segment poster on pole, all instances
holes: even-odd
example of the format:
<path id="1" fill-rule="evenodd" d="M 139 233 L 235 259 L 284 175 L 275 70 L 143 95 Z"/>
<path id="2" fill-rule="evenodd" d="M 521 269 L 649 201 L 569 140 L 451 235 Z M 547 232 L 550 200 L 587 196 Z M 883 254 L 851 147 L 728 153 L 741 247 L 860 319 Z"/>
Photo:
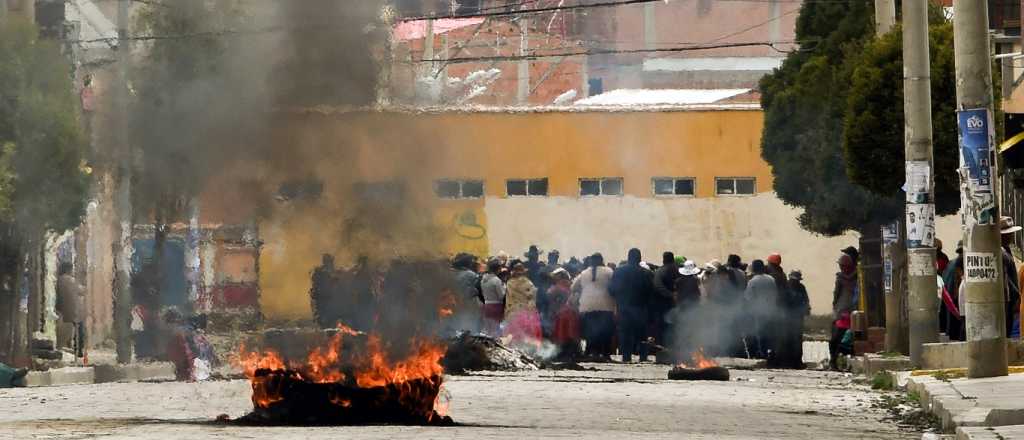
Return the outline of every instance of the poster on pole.
<path id="1" fill-rule="evenodd" d="M 893 292 L 893 264 L 892 260 L 891 247 L 897 244 L 898 240 L 898 232 L 899 222 L 894 222 L 881 227 L 883 250 L 883 279 L 884 293 L 888 294 Z"/>
<path id="2" fill-rule="evenodd" d="M 927 161 L 906 161 L 906 203 L 917 204 L 931 203 L 931 164 Z"/>
<path id="3" fill-rule="evenodd" d="M 934 219 L 934 205 L 928 204 L 906 204 L 907 226 L 907 245 L 908 249 L 933 247 L 935 234 Z"/>
<path id="4" fill-rule="evenodd" d="M 986 108 L 961 110 L 957 112 L 959 136 L 962 188 L 966 193 L 964 209 L 965 213 L 965 225 L 972 224 L 988 225 L 997 221 L 992 179 L 992 155 L 993 125 L 990 112 Z"/>

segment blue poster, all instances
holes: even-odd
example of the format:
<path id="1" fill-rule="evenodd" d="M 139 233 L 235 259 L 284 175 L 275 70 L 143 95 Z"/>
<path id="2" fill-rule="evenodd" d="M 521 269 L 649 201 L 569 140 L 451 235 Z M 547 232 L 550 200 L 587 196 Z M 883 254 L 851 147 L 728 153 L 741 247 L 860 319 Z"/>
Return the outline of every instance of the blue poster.
<path id="1" fill-rule="evenodd" d="M 992 187 L 991 143 L 993 134 L 991 116 L 986 108 L 961 110 L 957 112 L 959 135 L 961 167 L 961 178 L 967 194 L 965 207 L 966 221 L 981 224 L 992 224 L 995 220 L 995 202 Z"/>

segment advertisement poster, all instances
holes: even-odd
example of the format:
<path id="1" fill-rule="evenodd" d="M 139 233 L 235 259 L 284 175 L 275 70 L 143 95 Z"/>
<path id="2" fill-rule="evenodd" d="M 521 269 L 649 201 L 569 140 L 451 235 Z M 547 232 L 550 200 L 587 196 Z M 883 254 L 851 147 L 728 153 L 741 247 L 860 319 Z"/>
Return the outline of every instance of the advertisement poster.
<path id="1" fill-rule="evenodd" d="M 924 248 L 933 247 L 935 234 L 934 221 L 934 205 L 928 204 L 907 204 L 907 248 Z"/>
<path id="2" fill-rule="evenodd" d="M 968 109 L 957 112 L 960 150 L 961 177 L 965 182 L 968 195 L 965 208 L 967 222 L 979 224 L 991 224 L 996 221 L 995 202 L 992 181 L 992 167 L 991 144 L 993 136 L 993 126 L 990 114 L 987 109 Z"/>
<path id="3" fill-rule="evenodd" d="M 891 258 L 890 247 L 895 245 L 898 241 L 898 221 L 887 225 L 883 225 L 881 228 L 883 247 L 883 280 L 884 292 L 887 294 L 892 292 L 893 288 L 893 263 Z"/>
<path id="4" fill-rule="evenodd" d="M 906 161 L 906 203 L 918 204 L 929 203 L 930 199 L 931 186 L 930 181 L 930 164 L 926 161 Z"/>

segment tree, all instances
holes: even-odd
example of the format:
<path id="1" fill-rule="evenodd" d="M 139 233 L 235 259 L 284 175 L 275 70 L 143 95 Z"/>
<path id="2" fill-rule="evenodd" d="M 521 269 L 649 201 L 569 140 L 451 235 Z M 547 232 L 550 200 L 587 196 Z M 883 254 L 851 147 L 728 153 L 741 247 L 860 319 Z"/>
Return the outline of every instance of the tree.
<path id="1" fill-rule="evenodd" d="M 86 141 L 78 119 L 77 104 L 72 85 L 70 65 L 55 42 L 39 40 L 36 26 L 11 18 L 0 24 L 0 146 L 0 210 L 0 221 L 17 225 L 20 231 L 38 234 L 46 230 L 63 231 L 77 226 L 83 214 L 88 178 L 82 167 Z"/>
<path id="2" fill-rule="evenodd" d="M 904 139 L 902 29 L 896 26 L 893 31 L 867 44 L 853 71 L 844 124 L 843 146 L 848 174 L 853 182 L 882 197 L 901 199 L 904 180 Z M 959 208 L 958 143 L 956 120 L 956 91 L 952 24 L 941 14 L 931 13 L 930 42 L 934 166 L 936 215 L 954 214 Z"/>
<path id="3" fill-rule="evenodd" d="M 13 292 L 29 290 L 33 284 L 24 285 L 31 277 L 24 277 L 26 264 L 32 267 L 31 256 L 37 256 L 46 232 L 71 229 L 79 224 L 84 211 L 89 184 L 88 175 L 84 171 L 83 160 L 87 142 L 78 118 L 78 104 L 72 86 L 71 66 L 56 42 L 40 39 L 36 25 L 13 17 L 0 21 L 0 288 L 4 297 L 11 300 L 0 306 L 5 315 L 0 317 L 5 327 L 3 333 L 20 335 L 12 348 L 22 351 L 27 341 L 28 330 L 23 319 L 16 317 Z"/>
<path id="4" fill-rule="evenodd" d="M 876 236 L 878 225 L 897 217 L 902 210 L 902 199 L 879 196 L 852 182 L 848 176 L 842 149 L 842 138 L 851 77 L 859 53 L 873 35 L 873 11 L 866 1 L 851 0 L 844 2 L 804 2 L 796 26 L 796 36 L 803 48 L 787 56 L 780 68 L 763 78 L 760 84 L 765 120 L 762 142 L 762 155 L 772 166 L 776 192 L 785 203 L 804 209 L 799 218 L 801 226 L 810 231 L 827 235 L 837 235 L 849 230 L 867 231 Z M 892 105 L 902 105 L 902 101 L 892 101 Z"/>

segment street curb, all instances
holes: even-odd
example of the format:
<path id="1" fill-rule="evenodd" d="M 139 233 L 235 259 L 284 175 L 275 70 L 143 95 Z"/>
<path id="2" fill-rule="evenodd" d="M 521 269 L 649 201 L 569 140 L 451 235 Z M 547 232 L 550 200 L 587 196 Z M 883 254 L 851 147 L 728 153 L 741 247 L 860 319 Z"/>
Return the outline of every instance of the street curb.
<path id="1" fill-rule="evenodd" d="M 120 365 L 98 365 L 86 367 L 70 367 L 54 369 L 43 371 L 30 371 L 23 380 L 24 386 L 30 387 L 60 386 L 120 382 L 157 381 L 175 381 L 174 366 L 168 362 Z"/>
<path id="2" fill-rule="evenodd" d="M 176 379 L 174 365 L 168 362 L 121 365 L 95 365 L 95 383 L 126 382 L 149 381 L 173 381 Z"/>
<path id="3" fill-rule="evenodd" d="M 979 396 L 965 395 L 954 386 L 958 383 L 965 383 L 966 379 L 957 379 L 953 381 L 943 381 L 930 376 L 911 376 L 908 382 L 907 390 L 918 395 L 923 408 L 941 419 L 943 429 L 950 430 L 965 428 L 979 427 L 978 436 L 989 427 L 1000 427 L 1024 424 L 1024 403 L 1019 408 L 989 407 L 992 398 L 981 398 L 989 402 L 979 403 Z M 986 437 L 971 437 L 975 438 L 988 438 Z"/>
<path id="4" fill-rule="evenodd" d="M 1024 438 L 1024 425 L 1013 425 L 1009 426 L 989 427 L 961 427 L 956 430 L 956 440 L 1000 440 L 1018 438 Z"/>

